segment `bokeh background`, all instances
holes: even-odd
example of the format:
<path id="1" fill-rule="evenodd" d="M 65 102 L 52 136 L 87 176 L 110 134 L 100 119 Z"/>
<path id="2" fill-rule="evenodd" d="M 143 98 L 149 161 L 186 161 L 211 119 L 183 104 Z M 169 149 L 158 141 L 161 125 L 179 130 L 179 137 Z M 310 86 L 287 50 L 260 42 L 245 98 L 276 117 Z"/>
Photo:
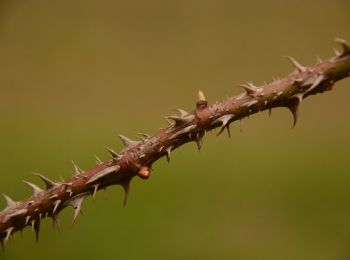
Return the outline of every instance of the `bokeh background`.
<path id="1" fill-rule="evenodd" d="M 74 159 L 84 170 L 94 166 L 94 153 L 105 159 L 109 158 L 102 147 L 108 145 L 118 150 L 122 147 L 115 136 L 121 133 L 133 138 L 137 132 L 155 133 L 166 124 L 162 116 L 171 114 L 173 108 L 194 109 L 197 89 L 202 89 L 211 103 L 242 91 L 237 86 L 247 80 L 259 84 L 290 72 L 292 68 L 282 56 L 292 55 L 308 66 L 314 64 L 317 55 L 325 59 L 333 55 L 334 37 L 341 37 L 350 41 L 350 5 L 348 0 L 320 1 L 236 1 L 230 0 L 202 1 L 135 0 L 115 1 L 26 1 L 0 0 L 0 144 L 1 172 L 0 191 L 18 200 L 30 196 L 31 190 L 21 183 L 22 179 L 39 183 L 30 173 L 36 171 L 55 179 L 70 176 L 72 171 L 70 160 Z M 0 253 L 0 259 L 187 259 L 350 259 L 350 173 L 349 169 L 350 123 L 350 78 L 338 83 L 333 91 L 307 99 L 301 106 L 299 125 L 291 131 L 292 117 L 286 109 L 275 109 L 269 119 L 267 111 L 245 120 L 243 134 L 236 123 L 232 127 L 232 138 L 208 134 L 202 151 L 198 154 L 195 144 L 189 144 L 174 152 L 170 165 L 163 159 L 156 163 L 151 178 L 146 181 L 134 178 L 127 208 L 122 208 L 123 192 L 119 186 L 97 194 L 95 200 L 87 199 L 84 205 L 84 214 L 71 229 L 72 209 L 68 208 L 61 215 L 61 234 L 52 230 L 51 221 L 43 221 L 40 243 L 36 245 L 29 228 L 8 243 L 5 254 Z"/>

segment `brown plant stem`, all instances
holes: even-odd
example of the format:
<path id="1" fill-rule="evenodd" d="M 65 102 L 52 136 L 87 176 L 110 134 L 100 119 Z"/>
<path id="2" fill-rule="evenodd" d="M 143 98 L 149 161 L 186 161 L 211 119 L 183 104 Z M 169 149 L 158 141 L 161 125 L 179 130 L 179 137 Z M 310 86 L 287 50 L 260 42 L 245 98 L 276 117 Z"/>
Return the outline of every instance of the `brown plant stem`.
<path id="1" fill-rule="evenodd" d="M 153 163 L 165 155 L 170 160 L 171 151 L 188 142 L 194 141 L 201 149 L 203 138 L 206 133 L 216 128 L 220 128 L 219 134 L 226 130 L 230 133 L 229 125 L 233 122 L 244 118 L 260 111 L 272 109 L 278 107 L 286 107 L 292 112 L 294 119 L 293 126 L 297 123 L 298 108 L 303 99 L 309 96 L 331 90 L 335 82 L 344 78 L 350 76 L 350 45 L 339 38 L 338 42 L 344 50 L 328 60 L 320 61 L 315 65 L 310 67 L 304 67 L 292 58 L 288 56 L 294 67 L 294 71 L 285 77 L 259 87 L 255 86 L 251 83 L 247 83 L 242 86 L 245 92 L 209 106 L 201 90 L 195 108 L 191 113 L 178 109 L 178 115 L 166 117 L 171 121 L 170 125 L 152 136 L 141 134 L 141 141 L 133 141 L 121 135 L 119 135 L 124 145 L 123 150 L 118 154 L 111 149 L 106 148 L 113 158 L 105 162 L 97 160 L 97 166 L 87 171 L 83 171 L 73 163 L 75 172 L 74 177 L 58 182 L 54 182 L 39 174 L 35 174 L 44 181 L 46 188 L 42 189 L 32 183 L 26 182 L 34 191 L 34 195 L 22 201 L 16 202 L 4 195 L 7 205 L 5 209 L 0 213 L 0 241 L 2 245 L 15 232 L 21 230 L 27 226 L 31 226 L 36 233 L 37 241 L 40 227 L 40 222 L 43 218 L 50 217 L 57 223 L 59 212 L 67 206 L 74 207 L 73 223 L 80 212 L 81 206 L 85 197 L 90 195 L 94 196 L 97 191 L 112 185 L 121 185 L 125 191 L 125 205 L 131 179 L 136 175 L 144 179 L 149 177 Z"/>

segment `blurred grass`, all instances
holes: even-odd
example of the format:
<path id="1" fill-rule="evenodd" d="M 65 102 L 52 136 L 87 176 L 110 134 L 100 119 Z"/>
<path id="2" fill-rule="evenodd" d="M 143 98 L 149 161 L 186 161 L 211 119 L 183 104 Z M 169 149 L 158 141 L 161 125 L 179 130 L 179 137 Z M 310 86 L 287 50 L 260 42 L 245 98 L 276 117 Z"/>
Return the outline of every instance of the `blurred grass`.
<path id="1" fill-rule="evenodd" d="M 210 102 L 241 92 L 236 86 L 246 80 L 260 84 L 274 76 L 283 76 L 291 70 L 290 65 L 281 57 L 287 54 L 295 56 L 304 64 L 314 64 L 316 55 L 326 58 L 332 55 L 333 39 L 340 36 L 350 41 L 348 1 L 197 1 L 17 1 L 1 0 L 0 5 L 0 138 L 2 165 L 0 190 L 19 200 L 31 193 L 21 183 L 22 179 L 34 181 L 30 171 L 38 171 L 54 179 L 69 176 L 72 170 L 69 162 L 72 158 L 83 168 L 93 167 L 93 154 L 107 158 L 101 147 L 108 145 L 121 148 L 115 137 L 119 133 L 134 137 L 140 131 L 152 133 L 165 124 L 162 117 L 178 106 L 188 110 L 193 108 L 197 90 L 203 88 Z M 208 134 L 202 152 L 197 153 L 194 143 L 175 151 L 170 166 L 163 160 L 154 165 L 154 173 L 149 181 L 134 180 L 127 208 L 122 208 L 122 191 L 118 187 L 99 193 L 94 201 L 88 199 L 84 206 L 84 216 L 70 229 L 72 209 L 62 212 L 62 235 L 52 231 L 50 221 L 43 221 L 40 244 L 35 245 L 31 231 L 26 229 L 21 240 L 11 241 L 1 259 L 84 259 L 88 258 L 119 259 L 349 259 L 350 225 L 348 152 L 350 123 L 348 113 L 349 79 L 336 84 L 334 91 L 308 99 L 301 107 L 299 125 L 291 132 L 291 117 L 285 109 L 274 110 L 271 120 L 265 112 L 246 120 L 243 134 L 235 124 L 232 139 Z"/>

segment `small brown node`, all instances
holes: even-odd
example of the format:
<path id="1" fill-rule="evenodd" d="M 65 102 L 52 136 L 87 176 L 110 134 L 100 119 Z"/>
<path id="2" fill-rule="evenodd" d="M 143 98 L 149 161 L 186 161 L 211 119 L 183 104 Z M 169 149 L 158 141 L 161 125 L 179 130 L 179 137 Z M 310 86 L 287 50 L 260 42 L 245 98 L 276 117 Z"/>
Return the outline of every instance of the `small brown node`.
<path id="1" fill-rule="evenodd" d="M 138 174 L 138 176 L 143 179 L 148 179 L 150 175 L 150 168 L 147 166 L 143 166 L 139 169 Z"/>

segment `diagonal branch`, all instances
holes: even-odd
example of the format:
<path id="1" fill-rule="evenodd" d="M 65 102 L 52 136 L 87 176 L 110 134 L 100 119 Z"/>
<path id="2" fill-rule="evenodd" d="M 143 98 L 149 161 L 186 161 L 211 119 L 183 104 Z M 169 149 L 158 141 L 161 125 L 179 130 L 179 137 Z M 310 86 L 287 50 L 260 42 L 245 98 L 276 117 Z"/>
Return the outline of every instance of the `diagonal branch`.
<path id="1" fill-rule="evenodd" d="M 120 185 L 124 188 L 125 194 L 124 204 L 126 203 L 130 180 L 136 175 L 145 180 L 150 176 L 152 164 L 163 156 L 170 160 L 171 151 L 186 143 L 193 141 L 197 143 L 199 150 L 202 146 L 203 138 L 207 132 L 220 127 L 219 135 L 226 129 L 230 135 L 229 125 L 233 122 L 244 118 L 257 112 L 278 107 L 286 107 L 292 112 L 294 119 L 293 127 L 297 121 L 299 104 L 309 96 L 331 90 L 335 82 L 344 78 L 350 76 L 350 45 L 342 39 L 336 40 L 344 49 L 329 60 L 321 61 L 311 67 L 304 67 L 291 57 L 288 57 L 294 67 L 294 71 L 285 77 L 262 86 L 254 86 L 251 82 L 241 85 L 245 92 L 209 106 L 202 91 L 199 91 L 198 101 L 193 112 L 187 112 L 178 108 L 178 115 L 168 116 L 169 126 L 160 130 L 157 134 L 151 136 L 140 133 L 141 141 L 133 141 L 124 136 L 119 135 L 124 147 L 121 152 L 117 153 L 110 148 L 106 148 L 111 155 L 111 160 L 103 162 L 97 158 L 97 166 L 87 171 L 83 171 L 73 162 L 75 174 L 70 179 L 54 182 L 39 174 L 35 173 L 45 184 L 46 188 L 44 190 L 33 184 L 25 181 L 33 190 L 33 196 L 22 201 L 16 202 L 4 194 L 7 206 L 0 214 L 0 241 L 2 246 L 14 232 L 21 230 L 30 225 L 36 233 L 37 241 L 42 218 L 51 217 L 56 225 L 58 221 L 58 214 L 66 207 L 71 205 L 74 209 L 73 223 L 79 214 L 85 197 L 90 195 L 95 196 L 97 191 L 112 185 Z"/>

